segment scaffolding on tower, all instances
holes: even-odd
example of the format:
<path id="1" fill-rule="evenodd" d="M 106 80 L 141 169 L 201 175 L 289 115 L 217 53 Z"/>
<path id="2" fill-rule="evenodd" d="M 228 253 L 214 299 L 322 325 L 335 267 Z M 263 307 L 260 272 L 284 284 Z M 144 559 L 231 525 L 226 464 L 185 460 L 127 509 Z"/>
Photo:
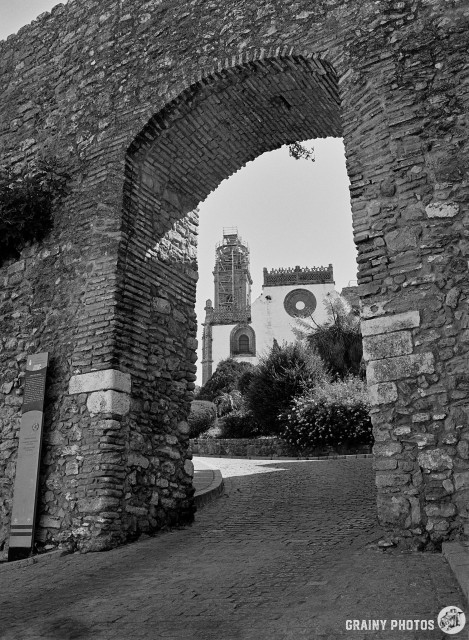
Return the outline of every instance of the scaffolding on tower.
<path id="1" fill-rule="evenodd" d="M 219 311 L 236 311 L 243 310 L 250 306 L 250 286 L 245 286 L 247 279 L 248 285 L 252 283 L 249 271 L 250 261 L 248 244 L 243 242 L 236 227 L 225 227 L 223 231 L 223 240 L 216 244 L 215 268 L 214 272 L 216 285 L 215 298 L 215 308 Z"/>

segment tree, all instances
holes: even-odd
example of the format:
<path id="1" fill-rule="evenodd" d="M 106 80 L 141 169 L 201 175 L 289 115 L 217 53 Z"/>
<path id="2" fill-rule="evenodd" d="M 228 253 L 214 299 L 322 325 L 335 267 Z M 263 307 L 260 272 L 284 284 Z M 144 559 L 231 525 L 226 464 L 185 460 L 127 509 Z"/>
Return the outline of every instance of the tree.
<path id="1" fill-rule="evenodd" d="M 317 354 L 300 342 L 279 346 L 276 342 L 267 357 L 261 358 L 259 364 L 254 368 L 251 380 L 246 392 L 246 403 L 261 431 L 265 435 L 276 434 L 280 429 L 279 415 L 287 409 L 294 397 L 304 391 L 305 387 L 310 387 L 327 378 L 322 361 Z"/>
<path id="2" fill-rule="evenodd" d="M 210 378 L 200 390 L 197 395 L 197 399 L 213 401 L 224 394 L 228 394 L 232 391 L 237 389 L 238 380 L 245 372 L 253 368 L 250 363 L 237 361 L 231 358 L 227 358 L 219 363 L 215 371 Z"/>

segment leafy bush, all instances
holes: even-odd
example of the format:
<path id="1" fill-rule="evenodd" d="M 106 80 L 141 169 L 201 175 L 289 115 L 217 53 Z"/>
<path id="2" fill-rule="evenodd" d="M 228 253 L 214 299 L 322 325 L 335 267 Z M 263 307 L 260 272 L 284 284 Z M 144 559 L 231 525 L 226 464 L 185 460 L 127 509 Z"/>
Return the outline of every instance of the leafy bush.
<path id="1" fill-rule="evenodd" d="M 214 424 L 217 417 L 217 412 L 216 407 L 212 402 L 206 401 L 194 400 L 191 404 L 191 410 L 188 418 L 189 428 L 190 426 L 189 434 L 190 438 L 196 438 L 201 434 L 208 430 Z"/>
<path id="2" fill-rule="evenodd" d="M 303 396 L 305 399 L 314 399 L 317 401 L 323 401 L 327 403 L 337 403 L 351 406 L 359 402 L 367 406 L 369 405 L 368 393 L 366 383 L 357 376 L 349 375 L 345 379 L 332 382 L 328 381 L 320 383 L 313 389 L 308 389 Z"/>
<path id="3" fill-rule="evenodd" d="M 289 410 L 283 413 L 280 418 L 283 425 L 280 435 L 288 444 L 301 450 L 326 447 L 354 446 L 372 444 L 373 440 L 366 386 L 360 379 L 351 377 L 343 381 L 330 383 L 324 383 L 294 399 Z"/>
<path id="4" fill-rule="evenodd" d="M 276 435 L 280 428 L 279 415 L 286 410 L 295 396 L 303 392 L 306 387 L 313 387 L 319 382 L 324 382 L 327 378 L 322 361 L 319 356 L 299 342 L 280 346 L 276 343 L 267 357 L 262 358 L 253 372 L 252 379 L 246 393 L 246 401 L 247 407 L 252 413 L 262 435 Z"/>
<path id="5" fill-rule="evenodd" d="M 22 176 L 15 175 L 9 168 L 0 167 L 0 264 L 6 259 L 17 257 L 27 242 L 39 241 L 43 239 L 52 226 L 52 207 L 54 200 L 64 194 L 68 175 L 59 169 L 57 161 L 53 159 L 39 161 L 38 166 Z"/>
<path id="6" fill-rule="evenodd" d="M 229 393 L 237 388 L 238 381 L 242 374 L 248 370 L 253 368 L 250 363 L 237 361 L 231 358 L 229 358 L 220 362 L 212 376 L 200 390 L 196 399 L 213 401 L 224 393 Z"/>
<path id="7" fill-rule="evenodd" d="M 221 429 L 220 438 L 253 438 L 259 436 L 259 430 L 254 418 L 252 412 L 241 409 L 237 409 L 228 414 L 220 421 L 221 425 Z"/>

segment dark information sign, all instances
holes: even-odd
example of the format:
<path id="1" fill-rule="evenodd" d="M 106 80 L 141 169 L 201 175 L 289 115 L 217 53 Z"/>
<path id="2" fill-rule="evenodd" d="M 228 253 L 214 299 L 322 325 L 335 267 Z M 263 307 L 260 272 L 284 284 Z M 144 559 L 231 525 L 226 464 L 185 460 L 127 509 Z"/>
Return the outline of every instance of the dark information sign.
<path id="1" fill-rule="evenodd" d="M 31 554 L 33 543 L 39 470 L 43 422 L 43 410 L 49 353 L 40 353 L 28 356 L 26 370 L 22 414 L 14 489 L 12 517 L 10 531 L 9 550 L 8 561 L 26 557 Z"/>

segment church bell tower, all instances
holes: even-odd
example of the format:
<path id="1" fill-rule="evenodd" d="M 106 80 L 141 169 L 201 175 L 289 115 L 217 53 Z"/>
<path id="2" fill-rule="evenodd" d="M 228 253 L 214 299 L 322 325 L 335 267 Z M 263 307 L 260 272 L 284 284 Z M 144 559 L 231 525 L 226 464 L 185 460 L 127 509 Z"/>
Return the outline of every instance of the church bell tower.
<path id="1" fill-rule="evenodd" d="M 240 312 L 245 313 L 250 310 L 252 281 L 249 269 L 249 247 L 238 234 L 237 228 L 223 228 L 223 240 L 217 244 L 215 266 L 213 273 L 214 277 L 214 312 L 223 312 L 227 320 L 235 321 L 234 316 L 238 317 Z"/>
<path id="2" fill-rule="evenodd" d="M 223 240 L 217 244 L 216 249 L 214 274 L 214 306 L 211 300 L 207 300 L 205 309 L 206 315 L 202 340 L 203 344 L 202 368 L 203 372 L 202 381 L 203 385 L 212 376 L 213 358 L 212 346 L 213 336 L 213 325 L 248 324 L 251 319 L 251 291 L 252 281 L 250 273 L 250 258 L 249 247 L 238 234 L 238 228 L 223 228 Z"/>

